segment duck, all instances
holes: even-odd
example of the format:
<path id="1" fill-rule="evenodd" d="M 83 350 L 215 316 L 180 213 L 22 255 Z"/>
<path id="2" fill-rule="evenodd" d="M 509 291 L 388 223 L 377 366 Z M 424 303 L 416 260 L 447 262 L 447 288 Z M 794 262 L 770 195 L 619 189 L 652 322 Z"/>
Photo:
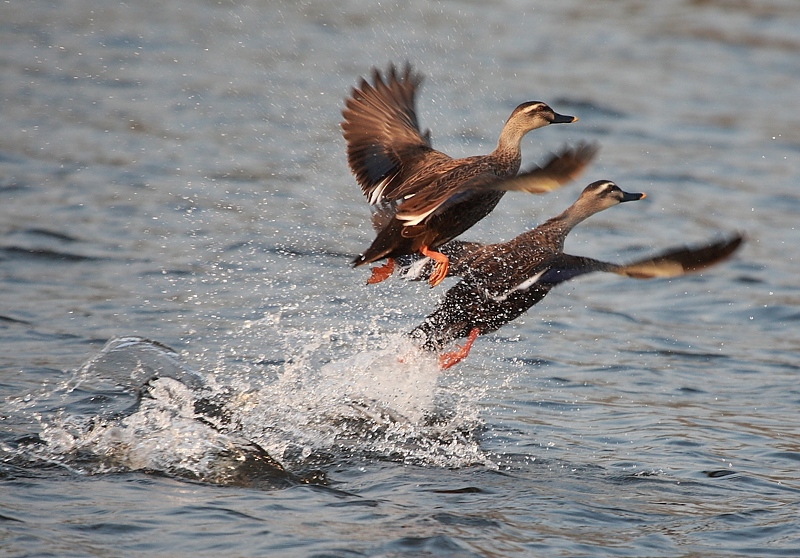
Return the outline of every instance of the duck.
<path id="1" fill-rule="evenodd" d="M 438 285 L 447 275 L 448 257 L 435 249 L 466 231 L 492 211 L 506 192 L 514 190 L 542 194 L 564 185 L 578 176 L 596 155 L 599 146 L 584 141 L 573 147 L 566 146 L 550 156 L 541 166 L 535 166 L 518 175 L 521 164 L 521 140 L 528 132 L 551 124 L 574 123 L 577 117 L 559 114 L 542 101 L 527 101 L 516 107 L 501 130 L 496 148 L 490 154 L 455 159 L 433 148 L 430 130 L 422 131 L 417 118 L 416 95 L 424 77 L 407 62 L 401 71 L 392 63 L 384 75 L 375 67 L 372 71 L 372 83 L 363 78 L 345 101 L 341 125 L 345 141 L 348 165 L 373 209 L 372 225 L 377 234 L 371 245 L 350 263 L 355 267 L 387 259 L 386 264 L 373 268 L 368 284 L 383 281 L 393 273 L 396 257 L 419 254 L 432 259 L 436 267 L 428 279 L 431 286 Z"/>
<path id="2" fill-rule="evenodd" d="M 450 352 L 440 353 L 439 360 L 441 368 L 448 368 L 464 359 L 478 336 L 495 331 L 518 317 L 544 298 L 553 287 L 576 277 L 594 272 L 608 272 L 637 279 L 670 278 L 705 269 L 730 257 L 745 240 L 741 233 L 695 247 L 681 246 L 624 265 L 564 253 L 564 241 L 574 227 L 592 215 L 618 204 L 645 199 L 645 193 L 627 193 L 610 180 L 599 180 L 588 185 L 573 204 L 560 214 L 507 242 L 492 244 L 454 241 L 441 247 L 451 262 L 447 275 L 461 277 L 461 281 L 447 291 L 439 306 L 419 325 L 408 333 L 409 337 L 426 350 L 439 352 L 452 341 L 466 337 L 466 343 Z M 406 280 L 425 279 L 433 270 L 430 259 L 425 258 L 415 262 L 401 273 Z"/>

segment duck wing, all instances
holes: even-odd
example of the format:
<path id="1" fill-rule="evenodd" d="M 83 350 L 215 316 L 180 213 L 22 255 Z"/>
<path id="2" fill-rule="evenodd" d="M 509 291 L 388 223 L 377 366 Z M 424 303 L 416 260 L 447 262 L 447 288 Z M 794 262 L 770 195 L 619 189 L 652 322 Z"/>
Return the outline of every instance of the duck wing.
<path id="1" fill-rule="evenodd" d="M 548 270 L 537 279 L 539 283 L 556 285 L 581 275 L 593 272 L 609 272 L 638 279 L 669 278 L 703 270 L 728 258 L 738 249 L 744 240 L 742 235 L 738 234 L 730 238 L 694 247 L 682 247 L 670 249 L 657 255 L 627 264 L 616 264 L 588 258 L 561 254 L 550 262 Z"/>
<path id="2" fill-rule="evenodd" d="M 638 279 L 669 278 L 703 270 L 728 258 L 739 248 L 744 239 L 741 234 L 729 238 L 694 247 L 682 247 L 670 249 L 657 255 L 627 264 L 616 264 L 590 258 L 570 255 L 564 253 L 548 255 L 535 247 L 513 248 L 511 252 L 501 250 L 509 244 L 484 247 L 467 246 L 457 253 L 454 275 L 462 275 L 466 281 L 480 285 L 487 297 L 500 303 L 518 291 L 523 292 L 536 288 L 548 290 L 559 284 L 585 274 L 596 272 L 609 272 Z"/>
<path id="3" fill-rule="evenodd" d="M 496 250 L 490 245 L 478 245 L 474 243 L 460 243 L 454 247 L 454 259 L 460 253 L 466 257 L 477 256 L 471 264 L 481 268 L 479 276 L 466 275 L 463 280 L 449 289 L 437 309 L 408 334 L 430 350 L 438 350 L 459 337 L 466 337 L 473 328 L 478 328 L 481 334 L 497 330 L 543 299 L 554 286 L 578 276 L 598 271 L 610 272 L 637 278 L 672 277 L 704 269 L 727 258 L 736 251 L 744 240 L 741 234 L 694 248 L 684 247 L 668 250 L 659 255 L 623 265 L 563 253 L 542 259 L 538 264 L 530 265 L 521 264 L 515 273 L 487 274 L 487 260 L 480 256 Z M 517 249 L 511 254 L 516 257 L 520 254 Z"/>
<path id="4" fill-rule="evenodd" d="M 541 167 L 536 166 L 510 179 L 499 179 L 488 164 L 480 163 L 470 166 L 462 166 L 455 168 L 453 172 L 441 175 L 436 181 L 417 191 L 406 196 L 397 207 L 396 217 L 408 226 L 417 225 L 432 215 L 440 213 L 472 196 L 484 193 L 488 190 L 503 191 L 521 191 L 537 194 L 542 194 L 553 190 L 573 180 L 587 167 L 599 149 L 597 145 L 581 142 L 574 148 L 567 146 L 551 156 Z"/>
<path id="5" fill-rule="evenodd" d="M 731 256 L 740 246 L 744 241 L 744 235 L 738 234 L 730 238 L 710 243 L 697 247 L 682 247 L 671 249 L 653 257 L 641 260 L 625 265 L 615 265 L 605 271 L 610 271 L 617 274 L 639 279 L 644 279 L 674 277 L 688 273 L 700 271 L 724 260 Z"/>
<path id="6" fill-rule="evenodd" d="M 419 173 L 420 169 L 442 160 L 449 160 L 448 156 L 432 149 L 430 142 L 430 131 L 422 132 L 419 126 L 415 106 L 416 91 L 423 79 L 421 74 L 415 72 L 408 62 L 401 72 L 392 64 L 388 67 L 385 80 L 377 68 L 373 69 L 371 85 L 365 78 L 345 101 L 345 108 L 342 113 L 344 119 L 341 125 L 346 143 L 348 164 L 370 204 L 374 205 L 386 200 L 394 199 L 393 192 L 411 176 Z"/>
<path id="7" fill-rule="evenodd" d="M 547 161 L 541 167 L 537 166 L 520 173 L 514 178 L 498 181 L 489 184 L 486 186 L 494 189 L 506 191 L 519 191 L 537 194 L 546 193 L 558 188 L 572 181 L 581 174 L 596 155 L 599 150 L 599 145 L 595 143 L 581 142 L 575 147 L 566 146 L 557 153 L 553 153 Z"/>

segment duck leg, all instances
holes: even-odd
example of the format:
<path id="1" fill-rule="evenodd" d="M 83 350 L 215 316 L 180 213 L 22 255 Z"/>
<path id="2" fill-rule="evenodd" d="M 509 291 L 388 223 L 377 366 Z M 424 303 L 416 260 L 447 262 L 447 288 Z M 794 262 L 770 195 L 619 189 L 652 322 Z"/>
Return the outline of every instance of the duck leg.
<path id="1" fill-rule="evenodd" d="M 371 268 L 372 275 L 367 279 L 367 285 L 382 282 L 391 276 L 395 267 L 395 262 L 393 258 L 388 258 L 386 263 L 383 265 Z"/>
<path id="2" fill-rule="evenodd" d="M 451 367 L 467 357 L 475 340 L 481 331 L 476 327 L 471 329 L 464 345 L 458 348 L 457 350 L 439 355 L 439 365 L 441 369 L 446 369 Z"/>
<path id="3" fill-rule="evenodd" d="M 429 277 L 428 281 L 431 287 L 434 287 L 443 281 L 447 274 L 449 266 L 449 260 L 447 256 L 439 252 L 429 249 L 428 246 L 422 245 L 419 250 L 421 254 L 434 260 L 434 268 Z"/>

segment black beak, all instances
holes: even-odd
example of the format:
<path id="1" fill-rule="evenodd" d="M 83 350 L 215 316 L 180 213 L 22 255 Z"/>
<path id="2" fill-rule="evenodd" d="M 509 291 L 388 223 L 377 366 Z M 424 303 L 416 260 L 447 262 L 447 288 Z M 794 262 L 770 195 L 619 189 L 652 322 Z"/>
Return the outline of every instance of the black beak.
<path id="1" fill-rule="evenodd" d="M 629 193 L 623 191 L 623 196 L 619 203 L 625 202 L 636 201 L 642 199 L 646 197 L 646 193 Z"/>
<path id="2" fill-rule="evenodd" d="M 559 123 L 572 123 L 578 120 L 578 118 L 573 116 L 563 115 L 554 112 L 554 116 L 550 123 L 554 123 L 552 124 Z"/>

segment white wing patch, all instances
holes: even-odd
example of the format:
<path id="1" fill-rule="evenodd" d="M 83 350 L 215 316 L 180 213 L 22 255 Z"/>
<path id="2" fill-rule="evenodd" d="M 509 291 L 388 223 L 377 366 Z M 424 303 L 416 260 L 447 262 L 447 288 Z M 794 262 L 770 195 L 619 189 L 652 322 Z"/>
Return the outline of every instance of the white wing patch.
<path id="1" fill-rule="evenodd" d="M 543 274 L 547 272 L 550 268 L 547 268 L 532 276 L 527 279 L 504 293 L 500 295 L 494 296 L 487 291 L 487 296 L 496 302 L 503 302 L 516 291 L 523 291 L 528 289 L 539 281 Z"/>
<path id="2" fill-rule="evenodd" d="M 414 215 L 410 215 L 398 213 L 395 217 L 399 220 L 404 221 L 404 226 L 413 226 L 418 224 L 426 218 L 437 210 L 440 206 L 438 205 L 421 214 Z"/>
<path id="3" fill-rule="evenodd" d="M 381 201 L 383 196 L 384 191 L 388 184 L 394 179 L 396 175 L 392 174 L 387 176 L 377 184 L 371 193 L 367 202 L 371 205 L 375 205 Z"/>

